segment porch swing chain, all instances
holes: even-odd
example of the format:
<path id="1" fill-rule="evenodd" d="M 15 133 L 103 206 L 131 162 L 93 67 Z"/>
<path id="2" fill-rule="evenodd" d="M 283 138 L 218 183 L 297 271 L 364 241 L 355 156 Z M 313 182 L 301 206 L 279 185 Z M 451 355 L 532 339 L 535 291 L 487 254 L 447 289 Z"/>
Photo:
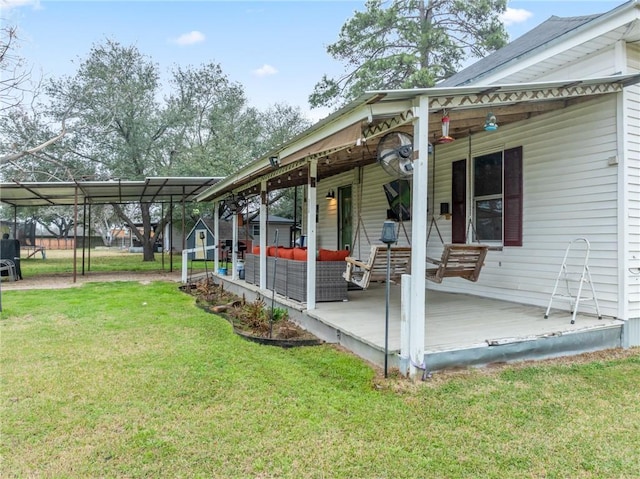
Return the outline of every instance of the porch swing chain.
<path id="1" fill-rule="evenodd" d="M 358 173 L 358 184 L 357 203 L 356 207 L 357 213 L 357 224 L 352 243 L 352 249 L 355 244 L 357 239 L 358 243 L 357 246 L 358 250 L 358 254 L 360 254 L 360 237 L 359 233 L 361 227 L 369 245 L 371 244 L 367 231 L 361 216 L 362 194 L 363 170 L 360 166 Z"/>
<path id="2" fill-rule="evenodd" d="M 478 237 L 477 232 L 473 223 L 473 221 L 472 217 L 469 217 L 469 220 L 466 235 L 467 239 L 469 236 L 469 232 L 470 228 L 473 233 L 473 238 L 475 238 L 475 242 L 479 243 L 480 245 L 480 241 Z"/>
<path id="3" fill-rule="evenodd" d="M 432 212 L 431 219 L 426 242 L 428 246 L 429 239 L 433 226 L 435 226 L 437 232 L 440 240 L 443 245 L 445 244 L 437 223 L 435 215 L 432 213 L 435 208 L 435 185 L 436 165 L 436 161 L 435 146 L 433 152 L 433 158 L 432 191 Z M 476 229 L 473 223 L 473 219 L 470 215 L 469 219 L 466 232 L 466 238 L 469 238 L 469 230 L 471 230 L 473 234 L 473 240 L 480 244 Z M 469 158 L 471 158 L 471 134 L 469 137 Z"/>
<path id="4" fill-rule="evenodd" d="M 432 154 L 433 158 L 432 185 L 432 192 L 431 197 L 432 201 L 431 210 L 431 219 L 426 240 L 426 245 L 428 246 L 429 237 L 430 237 L 433 226 L 435 226 L 438 236 L 440 240 L 443 245 L 445 244 L 437 223 L 436 218 L 434 213 L 435 205 L 435 185 L 436 163 L 436 150 L 434 145 Z"/>
<path id="5" fill-rule="evenodd" d="M 398 230 L 396 234 L 396 238 L 400 237 L 400 228 L 401 226 L 404 233 L 408 245 L 411 246 L 411 241 L 406 230 L 403 219 L 403 213 L 401 209 L 399 211 L 399 221 Z M 402 197 L 401 193 L 399 197 Z"/>
<path id="6" fill-rule="evenodd" d="M 477 232 L 473 223 L 473 216 L 469 216 L 469 219 L 466 233 L 465 238 L 469 238 L 469 230 L 471 229 L 473 233 L 473 238 L 475 238 L 475 241 L 480 244 L 478 237 Z M 469 132 L 468 141 L 468 154 L 469 164 L 472 165 L 472 137 L 471 132 Z"/>

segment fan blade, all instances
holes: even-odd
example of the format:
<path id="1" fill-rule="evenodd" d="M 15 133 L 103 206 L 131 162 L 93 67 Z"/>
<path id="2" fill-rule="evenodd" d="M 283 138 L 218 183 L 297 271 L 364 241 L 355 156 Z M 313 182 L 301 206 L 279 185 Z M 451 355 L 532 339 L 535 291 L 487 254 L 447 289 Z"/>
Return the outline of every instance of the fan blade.
<path id="1" fill-rule="evenodd" d="M 397 150 L 395 149 L 386 149 L 381 151 L 378 161 L 383 162 L 387 162 L 391 160 L 387 159 L 392 156 L 397 154 Z"/>
<path id="2" fill-rule="evenodd" d="M 407 175 L 408 175 L 412 174 L 413 170 L 413 165 L 412 161 L 407 159 L 403 159 L 398 162 L 398 167 L 400 171 Z"/>

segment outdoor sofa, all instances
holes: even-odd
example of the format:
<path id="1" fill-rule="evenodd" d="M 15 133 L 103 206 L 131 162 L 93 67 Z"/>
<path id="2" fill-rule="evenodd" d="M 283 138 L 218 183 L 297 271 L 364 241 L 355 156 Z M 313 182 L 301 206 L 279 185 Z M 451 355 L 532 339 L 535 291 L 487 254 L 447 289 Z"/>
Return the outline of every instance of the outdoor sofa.
<path id="1" fill-rule="evenodd" d="M 275 292 L 283 296 L 299 302 L 307 302 L 307 250 L 303 248 L 277 248 L 277 257 L 275 247 L 268 247 L 267 254 L 267 289 L 274 290 L 275 281 Z M 346 265 L 344 258 L 348 255 L 348 251 L 337 251 L 320 249 L 317 254 L 316 261 L 316 301 L 320 302 L 339 301 L 347 300 L 348 283 L 344 280 L 343 275 Z M 250 254 L 245 254 L 245 281 L 251 284 L 259 285 L 260 279 L 260 265 L 259 248 L 255 247 Z"/>

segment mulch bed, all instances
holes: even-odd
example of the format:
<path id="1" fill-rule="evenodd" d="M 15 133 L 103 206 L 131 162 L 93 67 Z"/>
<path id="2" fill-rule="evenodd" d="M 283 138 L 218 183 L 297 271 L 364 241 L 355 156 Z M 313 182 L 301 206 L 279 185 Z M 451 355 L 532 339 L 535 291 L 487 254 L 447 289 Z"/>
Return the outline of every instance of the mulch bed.
<path id="1" fill-rule="evenodd" d="M 248 340 L 262 344 L 288 348 L 290 347 L 307 346 L 323 344 L 323 341 L 288 319 L 288 310 L 281 308 L 269 308 L 264 300 L 259 297 L 254 301 L 250 302 L 245 299 L 225 290 L 223 284 L 216 284 L 212 278 L 207 278 L 194 283 L 180 286 L 181 291 L 196 297 L 196 305 L 204 310 L 220 316 L 228 320 L 232 325 L 235 333 Z"/>

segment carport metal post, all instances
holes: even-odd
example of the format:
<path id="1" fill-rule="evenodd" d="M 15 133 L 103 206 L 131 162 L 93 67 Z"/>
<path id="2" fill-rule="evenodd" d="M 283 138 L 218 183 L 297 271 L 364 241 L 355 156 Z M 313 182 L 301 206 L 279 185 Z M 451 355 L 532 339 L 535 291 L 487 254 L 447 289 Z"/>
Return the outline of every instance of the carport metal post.
<path id="1" fill-rule="evenodd" d="M 74 234 L 73 257 L 73 283 L 76 283 L 77 277 L 77 233 L 78 211 L 78 186 L 76 183 L 74 191 Z"/>

